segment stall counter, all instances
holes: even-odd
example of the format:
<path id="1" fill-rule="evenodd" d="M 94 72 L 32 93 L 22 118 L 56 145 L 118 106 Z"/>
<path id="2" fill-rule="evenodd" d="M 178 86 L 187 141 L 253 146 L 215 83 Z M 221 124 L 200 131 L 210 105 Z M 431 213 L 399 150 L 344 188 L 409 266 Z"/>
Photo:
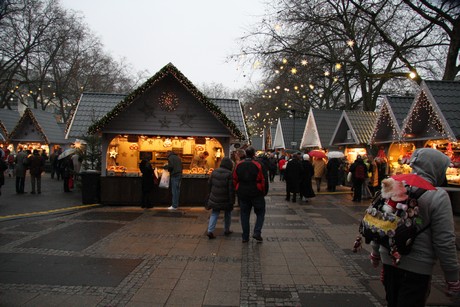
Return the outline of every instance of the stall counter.
<path id="1" fill-rule="evenodd" d="M 141 201 L 141 177 L 106 176 L 100 178 L 101 182 L 101 203 L 105 205 L 140 205 Z M 209 176 L 205 175 L 190 177 L 183 176 L 181 183 L 181 191 L 180 195 L 179 206 L 203 206 L 208 193 L 208 180 Z M 155 187 L 151 195 L 151 198 L 154 206 L 171 206 L 171 200 L 170 189 L 163 189 L 156 186 Z"/>

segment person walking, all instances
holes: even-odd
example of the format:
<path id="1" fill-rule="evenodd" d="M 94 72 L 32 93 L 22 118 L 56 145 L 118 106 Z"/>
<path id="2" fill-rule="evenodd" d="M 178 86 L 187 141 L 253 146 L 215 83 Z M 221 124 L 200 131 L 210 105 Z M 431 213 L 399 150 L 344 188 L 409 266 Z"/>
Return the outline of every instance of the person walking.
<path id="1" fill-rule="evenodd" d="M 224 210 L 224 235 L 229 235 L 234 232 L 230 230 L 231 222 L 231 215 L 235 201 L 235 193 L 233 183 L 233 168 L 234 164 L 230 158 L 225 157 L 222 160 L 219 167 L 212 172 L 208 181 L 209 195 L 207 202 L 207 208 L 212 210 L 208 225 L 207 233 L 208 239 L 215 239 L 216 237 L 214 233 L 218 218 L 221 210 Z"/>
<path id="2" fill-rule="evenodd" d="M 292 154 L 291 159 L 287 162 L 285 171 L 284 176 L 286 184 L 286 201 L 290 201 L 291 197 L 290 198 L 292 192 L 292 202 L 296 202 L 297 193 L 300 193 L 300 187 L 302 176 L 302 166 L 298 154 Z"/>
<path id="3" fill-rule="evenodd" d="M 314 170 L 311 162 L 310 161 L 310 157 L 308 154 L 304 154 L 302 158 L 303 158 L 301 162 L 302 169 L 302 173 L 300 187 L 300 195 L 302 200 L 307 201 L 308 201 L 308 198 L 311 198 L 316 196 L 313 190 L 312 185 L 312 179 L 314 172 Z"/>
<path id="4" fill-rule="evenodd" d="M 321 188 L 320 188 L 323 176 L 325 175 L 326 169 L 326 164 L 323 158 L 318 157 L 314 157 L 312 165 L 313 165 L 314 171 L 314 180 L 315 178 L 317 192 L 320 192 Z"/>
<path id="5" fill-rule="evenodd" d="M 353 190 L 353 197 L 352 201 L 361 201 L 362 199 L 362 189 L 363 183 L 364 183 L 367 176 L 367 167 L 364 162 L 361 156 L 362 155 L 358 155 L 356 159 L 352 165 L 351 165 L 349 170 L 352 174 Z"/>
<path id="6" fill-rule="evenodd" d="M 274 182 L 274 179 L 277 173 L 278 165 L 278 161 L 274 153 L 270 153 L 270 156 L 268 160 L 269 164 L 269 180 L 270 182 Z"/>
<path id="7" fill-rule="evenodd" d="M 9 178 L 14 177 L 15 163 L 15 156 L 13 152 L 8 150 L 7 149 L 8 153 L 6 160 L 8 167 L 8 176 L 11 177 Z"/>
<path id="8" fill-rule="evenodd" d="M 337 158 L 330 158 L 326 166 L 327 191 L 332 192 L 336 192 L 336 186 L 338 185 L 339 181 L 339 176 L 340 160 Z"/>
<path id="9" fill-rule="evenodd" d="M 51 179 L 55 179 L 54 178 L 55 175 L 58 171 L 56 167 L 56 163 L 58 155 L 57 153 L 57 149 L 55 149 L 51 154 L 49 158 L 50 162 L 51 172 L 50 170 Z"/>
<path id="10" fill-rule="evenodd" d="M 236 165 L 233 175 L 233 182 L 239 200 L 240 210 L 240 217 L 242 229 L 242 242 L 246 244 L 249 240 L 250 224 L 250 215 L 253 207 L 256 215 L 256 221 L 255 223 L 252 237 L 259 242 L 264 241 L 261 235 L 265 214 L 265 200 L 264 196 L 268 193 L 269 182 L 267 173 L 263 171 L 262 166 L 258 162 L 254 160 L 255 152 L 254 148 L 250 146 L 246 150 L 246 158 Z"/>
<path id="11" fill-rule="evenodd" d="M 70 155 L 59 160 L 60 174 L 63 180 L 63 186 L 64 192 L 72 192 L 70 188 L 69 181 L 70 183 L 71 178 L 73 175 L 73 163 Z"/>
<path id="12" fill-rule="evenodd" d="M 282 155 L 279 160 L 278 162 L 278 166 L 280 181 L 284 181 L 285 180 L 284 175 L 285 170 L 287 161 L 288 161 L 288 156 L 286 155 L 287 156 Z"/>
<path id="13" fill-rule="evenodd" d="M 1 195 L 1 188 L 5 183 L 5 178 L 4 174 L 8 167 L 7 163 L 1 156 L 0 154 L 0 197 Z"/>
<path id="14" fill-rule="evenodd" d="M 439 260 L 446 282 L 447 294 L 458 298 L 460 294 L 459 267 L 456 246 L 456 240 L 451 201 L 447 192 L 443 189 L 439 188 L 433 190 L 427 190 L 417 200 L 419 209 L 420 229 L 428 228 L 417 235 L 410 253 L 402 256 L 398 265 L 394 266 L 388 249 L 373 242 L 370 257 L 373 267 L 378 267 L 381 260 L 383 266 L 381 277 L 385 290 L 387 306 L 425 306 L 431 287 L 431 278 L 435 264 Z M 409 161 L 412 171 L 436 187 L 443 186 L 447 169 L 451 162 L 449 158 L 440 151 L 430 148 L 421 148 L 414 151 Z M 414 186 L 410 189 L 416 193 L 419 189 Z"/>
<path id="15" fill-rule="evenodd" d="M 18 146 L 18 154 L 16 155 L 15 162 L 15 169 L 16 181 L 15 179 L 16 187 L 16 193 L 19 194 L 23 194 L 25 193 L 24 188 L 25 183 L 25 179 L 27 167 L 25 163 L 27 163 L 27 158 L 28 154 L 26 150 L 25 149 L 24 151 L 22 146 Z"/>
<path id="16" fill-rule="evenodd" d="M 43 157 L 43 156 L 40 155 L 38 150 L 34 148 L 33 153 L 29 159 L 29 169 L 31 180 L 31 194 L 35 194 L 36 192 L 41 195 L 41 175 L 44 170 L 45 165 L 45 161 Z"/>
<path id="17" fill-rule="evenodd" d="M 152 208 L 153 206 L 150 197 L 151 192 L 154 190 L 154 170 L 151 165 L 150 161 L 146 159 L 144 159 L 139 163 L 139 168 L 142 174 L 141 183 L 142 194 L 141 203 L 141 208 Z"/>
<path id="18" fill-rule="evenodd" d="M 182 172 L 183 168 L 181 159 L 172 151 L 169 151 L 168 158 L 168 163 L 165 167 L 170 173 L 170 185 L 172 196 L 172 203 L 170 207 L 167 208 L 170 210 L 175 210 L 179 207 L 180 189 L 182 176 Z"/>
<path id="19" fill-rule="evenodd" d="M 54 160 L 53 164 L 54 168 L 56 171 L 56 179 L 59 181 L 62 176 L 61 165 L 62 160 L 59 160 L 59 156 L 62 154 L 62 150 L 63 149 L 59 148 L 56 153 L 56 157 Z"/>

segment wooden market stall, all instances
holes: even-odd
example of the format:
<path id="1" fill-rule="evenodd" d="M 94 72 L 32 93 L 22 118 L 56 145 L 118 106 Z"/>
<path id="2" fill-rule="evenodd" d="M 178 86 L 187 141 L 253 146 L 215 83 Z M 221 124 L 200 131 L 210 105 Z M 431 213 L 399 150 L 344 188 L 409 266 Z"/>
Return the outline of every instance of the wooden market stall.
<path id="1" fill-rule="evenodd" d="M 65 140 L 64 135 L 64 125 L 57 122 L 56 117 L 52 113 L 45 111 L 36 109 L 26 108 L 23 114 L 9 136 L 9 141 L 13 144 L 16 152 L 19 146 L 31 150 L 37 149 L 41 152 L 45 151 L 48 156 L 54 149 L 61 148 L 65 148 L 71 145 L 69 141 Z"/>
<path id="2" fill-rule="evenodd" d="M 448 155 L 452 162 L 452 167 L 449 167 L 446 175 L 448 184 L 460 188 L 460 81 L 423 81 L 420 86 L 420 90 L 410 108 L 402 126 L 402 140 L 415 143 L 417 148 L 424 147 L 429 147 L 437 149 Z"/>
<path id="3" fill-rule="evenodd" d="M 370 140 L 377 117 L 377 113 L 369 111 L 347 111 L 343 110 L 330 141 L 329 146 L 345 146 L 344 152 L 345 156 L 349 163 L 353 163 L 356 159 L 358 155 L 362 156 L 367 154 L 369 148 Z"/>
<path id="4" fill-rule="evenodd" d="M 306 119 L 300 118 L 294 117 L 296 118 L 279 118 L 277 122 L 276 129 L 272 145 L 272 149 L 277 150 L 281 149 L 284 150 L 290 149 L 291 150 L 299 150 L 303 132 L 305 127 Z"/>
<path id="5" fill-rule="evenodd" d="M 388 167 L 388 175 L 404 173 L 409 173 L 411 170 L 408 163 L 410 155 L 415 149 L 415 142 L 401 141 L 401 127 L 404 120 L 407 116 L 410 106 L 414 100 L 414 96 L 385 96 L 379 111 L 370 143 L 379 146 L 379 150 L 377 156 L 379 160 L 378 163 L 385 163 Z"/>
<path id="6" fill-rule="evenodd" d="M 18 122 L 20 118 L 19 112 L 16 110 L 0 109 L 0 145 L 4 150 L 9 149 L 11 152 L 15 152 L 13 144 L 9 144 L 8 139 L 10 134 Z"/>
<path id="7" fill-rule="evenodd" d="M 168 64 L 156 74 L 114 106 L 112 110 L 89 127 L 89 132 L 99 134 L 102 142 L 101 202 L 107 204 L 139 204 L 141 197 L 139 162 L 143 158 L 149 159 L 152 165 L 161 173 L 163 167 L 167 162 L 168 151 L 174 151 L 181 159 L 184 167 L 180 200 L 181 205 L 202 204 L 207 194 L 207 182 L 210 172 L 219 165 L 220 160 L 229 154 L 231 145 L 247 139 L 247 135 L 239 101 L 232 99 L 221 99 L 211 100 L 206 97 L 172 64 Z M 169 190 L 157 189 L 152 196 L 155 204 L 170 204 Z M 192 164 L 192 159 L 204 151 L 208 151 L 207 167 L 197 167 Z M 227 116 L 230 112 L 234 116 Z"/>
<path id="8" fill-rule="evenodd" d="M 339 150 L 338 146 L 330 146 L 330 141 L 332 136 L 334 132 L 335 126 L 339 121 L 343 111 L 335 110 L 327 110 L 315 109 L 311 108 L 309 112 L 303 132 L 302 139 L 301 138 L 300 148 L 305 149 L 316 149 Z"/>

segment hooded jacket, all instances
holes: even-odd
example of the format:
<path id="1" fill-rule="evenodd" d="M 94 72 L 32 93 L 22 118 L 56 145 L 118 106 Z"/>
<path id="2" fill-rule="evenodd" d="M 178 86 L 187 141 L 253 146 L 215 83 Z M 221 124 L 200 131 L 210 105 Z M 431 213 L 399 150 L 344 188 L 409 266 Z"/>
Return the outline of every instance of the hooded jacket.
<path id="1" fill-rule="evenodd" d="M 418 198 L 419 216 L 422 220 L 422 224 L 420 228 L 430 225 L 427 229 L 420 233 L 416 238 L 413 246 L 411 252 L 407 255 L 402 256 L 398 268 L 417 273 L 427 275 L 432 275 L 433 268 L 438 258 L 446 280 L 447 281 L 455 281 L 459 280 L 459 267 L 455 242 L 455 232 L 451 202 L 447 192 L 440 187 L 435 190 L 428 190 Z M 450 164 L 450 160 L 446 155 L 434 149 L 428 148 L 422 148 L 414 151 L 410 160 L 410 164 L 413 172 L 430 182 L 433 186 L 438 187 L 444 182 L 447 168 Z M 392 265 L 392 261 L 387 249 L 380 245 L 380 252 L 383 264 Z M 373 253 L 377 252 L 375 245 Z M 414 191 L 418 188 L 412 187 Z"/>
<path id="2" fill-rule="evenodd" d="M 223 158 L 220 164 L 220 167 L 214 170 L 211 175 L 208 182 L 209 190 L 210 191 L 207 205 L 209 209 L 222 210 L 232 210 L 235 199 L 235 193 L 234 191 L 232 174 L 233 168 L 233 162 L 228 158 Z"/>

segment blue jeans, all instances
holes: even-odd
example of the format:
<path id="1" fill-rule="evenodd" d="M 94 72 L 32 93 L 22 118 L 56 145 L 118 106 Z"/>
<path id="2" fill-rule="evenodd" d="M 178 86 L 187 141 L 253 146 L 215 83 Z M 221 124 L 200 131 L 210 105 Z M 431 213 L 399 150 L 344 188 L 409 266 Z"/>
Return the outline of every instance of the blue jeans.
<path id="1" fill-rule="evenodd" d="M 252 208 L 254 208 L 254 212 L 256 215 L 256 221 L 254 227 L 253 235 L 260 236 L 262 229 L 264 221 L 265 213 L 265 200 L 264 196 L 259 196 L 257 197 L 244 199 L 239 197 L 240 211 L 240 217 L 242 229 L 242 240 L 249 240 L 250 224 L 250 216 Z"/>
<path id="2" fill-rule="evenodd" d="M 214 232 L 217 222 L 220 212 L 221 211 L 217 209 L 213 209 L 209 220 L 208 228 L 208 232 Z M 224 211 L 224 231 L 226 231 L 226 232 L 230 230 L 231 220 L 231 211 Z"/>
<path id="3" fill-rule="evenodd" d="M 172 176 L 170 177 L 170 181 L 172 197 L 172 205 L 175 209 L 176 208 L 179 206 L 180 188 L 182 176 L 181 174 L 177 176 Z"/>

